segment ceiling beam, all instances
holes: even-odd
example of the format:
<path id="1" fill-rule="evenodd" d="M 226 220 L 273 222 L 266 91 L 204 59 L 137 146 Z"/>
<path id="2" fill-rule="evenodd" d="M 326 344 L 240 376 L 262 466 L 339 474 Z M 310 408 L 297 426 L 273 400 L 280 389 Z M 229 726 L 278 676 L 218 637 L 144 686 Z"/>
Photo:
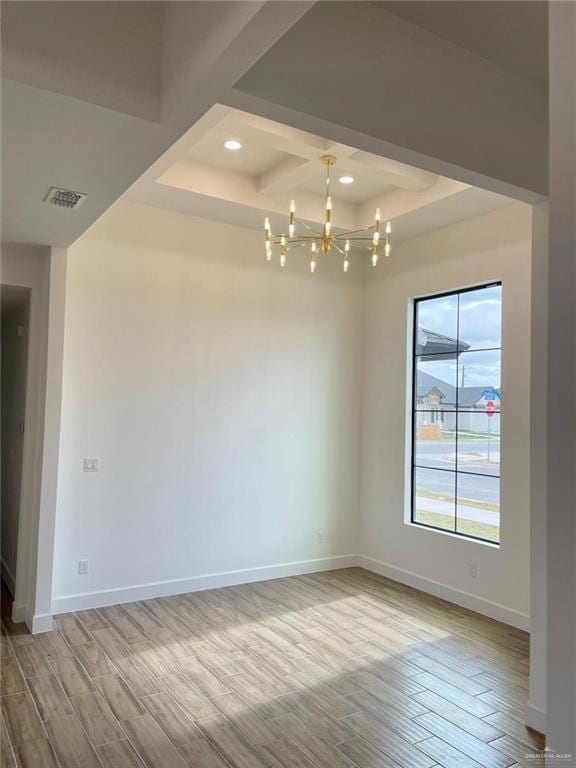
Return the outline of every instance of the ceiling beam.
<path id="1" fill-rule="evenodd" d="M 264 194 L 271 195 L 289 191 L 301 183 L 311 178 L 318 173 L 318 165 L 316 159 L 312 160 L 305 159 L 291 155 L 258 178 L 258 191 Z"/>
<path id="2" fill-rule="evenodd" d="M 337 160 L 344 160 L 354 154 L 358 150 L 338 143 L 331 142 L 295 129 L 265 121 L 270 130 L 264 135 L 264 143 L 272 142 L 274 148 L 291 153 L 289 157 L 261 176 L 258 183 L 259 191 L 266 194 L 276 194 L 288 192 L 300 184 L 324 172 L 320 165 L 320 158 L 325 154 L 333 154 Z M 253 120 L 252 124 L 260 131 L 260 120 Z"/>

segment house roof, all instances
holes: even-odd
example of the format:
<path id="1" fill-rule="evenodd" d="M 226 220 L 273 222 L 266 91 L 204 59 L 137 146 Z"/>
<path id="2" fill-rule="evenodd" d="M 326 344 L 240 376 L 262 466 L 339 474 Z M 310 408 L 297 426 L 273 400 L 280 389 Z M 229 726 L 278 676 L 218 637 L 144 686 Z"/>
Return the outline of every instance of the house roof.
<path id="1" fill-rule="evenodd" d="M 470 345 L 465 342 L 459 342 L 455 339 L 446 335 L 419 327 L 417 330 L 416 354 L 421 355 L 433 354 L 438 356 L 437 359 L 454 359 L 459 354 L 469 349 Z"/>
<path id="2" fill-rule="evenodd" d="M 458 403 L 460 407 L 473 407 L 482 397 L 482 393 L 486 388 L 485 386 L 465 387 L 460 388 L 456 392 L 456 387 L 423 371 L 418 371 L 417 382 L 417 397 L 419 400 L 426 396 L 432 389 L 436 389 L 441 393 L 442 405 L 455 405 L 457 395 L 458 397 Z"/>

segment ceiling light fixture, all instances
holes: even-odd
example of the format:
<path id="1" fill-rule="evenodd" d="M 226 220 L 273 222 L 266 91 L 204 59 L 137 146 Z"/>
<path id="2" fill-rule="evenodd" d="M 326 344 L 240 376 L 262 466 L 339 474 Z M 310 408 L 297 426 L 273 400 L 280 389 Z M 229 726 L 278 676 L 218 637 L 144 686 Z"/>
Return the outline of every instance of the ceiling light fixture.
<path id="1" fill-rule="evenodd" d="M 341 184 L 348 185 L 354 183 L 355 180 L 353 176 L 349 175 L 345 175 L 340 177 L 339 181 Z"/>
<path id="2" fill-rule="evenodd" d="M 295 216 L 296 209 L 295 200 L 291 201 L 289 213 L 288 234 L 273 235 L 271 228 L 269 218 L 265 218 L 265 251 L 267 260 L 271 262 L 274 245 L 280 246 L 280 265 L 285 266 L 287 252 L 293 248 L 310 247 L 310 270 L 313 274 L 316 270 L 318 256 L 321 252 L 327 256 L 334 248 L 342 257 L 344 273 L 349 269 L 352 246 L 366 247 L 372 256 L 372 265 L 376 266 L 378 262 L 380 239 L 380 209 L 376 209 L 373 225 L 356 230 L 334 234 L 332 228 L 332 199 L 330 193 L 330 169 L 337 162 L 333 155 L 325 155 L 320 160 L 326 167 L 326 193 L 325 218 L 321 233 L 301 220 L 297 220 Z M 385 224 L 384 237 L 384 253 L 386 257 L 390 255 L 391 245 L 391 225 L 389 221 Z M 302 225 L 307 231 L 303 234 L 296 234 L 296 223 Z"/>
<path id="3" fill-rule="evenodd" d="M 233 139 L 229 139 L 224 142 L 224 146 L 227 150 L 232 151 L 236 151 L 241 149 L 242 148 L 242 144 L 238 141 Z"/>

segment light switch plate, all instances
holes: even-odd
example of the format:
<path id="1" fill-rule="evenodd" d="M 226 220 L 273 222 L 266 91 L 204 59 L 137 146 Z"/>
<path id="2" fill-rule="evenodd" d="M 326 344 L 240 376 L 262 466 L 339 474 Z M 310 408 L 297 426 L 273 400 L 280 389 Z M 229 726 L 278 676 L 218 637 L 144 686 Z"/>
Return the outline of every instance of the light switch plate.
<path id="1" fill-rule="evenodd" d="M 99 458 L 84 458 L 83 463 L 83 472 L 99 472 Z"/>

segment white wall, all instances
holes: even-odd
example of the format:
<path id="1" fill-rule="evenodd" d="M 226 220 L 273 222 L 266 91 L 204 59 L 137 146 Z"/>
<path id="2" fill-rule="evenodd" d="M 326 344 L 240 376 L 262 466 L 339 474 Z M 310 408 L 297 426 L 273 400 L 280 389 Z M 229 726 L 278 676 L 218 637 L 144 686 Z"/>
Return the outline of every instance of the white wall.
<path id="1" fill-rule="evenodd" d="M 531 212 L 528 206 L 518 204 L 398 244 L 382 271 L 367 273 L 365 320 L 365 355 L 361 462 L 362 488 L 360 551 L 365 557 L 364 563 L 392 576 L 522 626 L 527 626 L 529 608 L 530 451 L 530 282 Z M 407 331 L 410 300 L 415 297 L 495 280 L 503 281 L 503 320 L 502 387 L 508 393 L 502 415 L 501 462 L 501 547 L 495 548 L 405 524 L 405 450 L 407 391 Z M 479 567 L 476 579 L 469 576 L 469 567 L 473 562 Z"/>
<path id="2" fill-rule="evenodd" d="M 16 573 L 24 435 L 22 426 L 25 421 L 28 319 L 29 311 L 29 298 L 25 290 L 15 289 L 19 291 L 13 305 L 2 310 L 1 347 L 1 435 L 2 439 L 1 454 L 1 555 L 2 576 L 14 595 L 16 584 Z"/>
<path id="3" fill-rule="evenodd" d="M 285 271 L 264 261 L 261 233 L 123 202 L 108 211 L 69 251 L 67 283 L 61 447 L 55 553 L 54 606 L 56 611 L 161 592 L 184 591 L 202 582 L 193 577 L 302 561 L 314 560 L 356 553 L 360 399 L 361 391 L 362 269 L 343 276 L 340 265 L 322 265 L 312 279 L 304 262 Z M 90 475 L 82 471 L 83 456 L 100 458 L 100 473 Z M 78 576 L 78 559 L 90 560 L 90 574 Z M 324 531 L 324 544 L 317 542 L 317 530 Z M 138 592 L 125 589 L 153 583 Z"/>
<path id="4" fill-rule="evenodd" d="M 548 389 L 548 273 L 549 267 L 548 252 L 549 208 L 548 203 L 543 203 L 533 208 L 532 255 L 531 281 L 532 285 L 531 316 L 531 411 L 530 418 L 531 440 L 531 542 L 530 573 L 531 590 L 530 599 L 530 688 L 529 699 L 526 709 L 526 724 L 542 733 L 546 733 L 547 665 L 548 568 L 547 563 L 547 473 L 548 439 L 547 409 L 541 405 L 546 402 Z"/>
<path id="5" fill-rule="evenodd" d="M 576 441 L 575 437 L 576 405 L 574 394 L 576 387 L 576 272 L 575 265 L 576 243 L 576 78 L 576 4 L 568 2 L 554 2 L 549 5 L 550 39 L 550 188 L 549 209 L 547 335 L 548 364 L 547 373 L 547 566 L 548 573 L 547 614 L 548 629 L 547 708 L 547 744 L 555 751 L 576 756 L 576 534 Z"/>

